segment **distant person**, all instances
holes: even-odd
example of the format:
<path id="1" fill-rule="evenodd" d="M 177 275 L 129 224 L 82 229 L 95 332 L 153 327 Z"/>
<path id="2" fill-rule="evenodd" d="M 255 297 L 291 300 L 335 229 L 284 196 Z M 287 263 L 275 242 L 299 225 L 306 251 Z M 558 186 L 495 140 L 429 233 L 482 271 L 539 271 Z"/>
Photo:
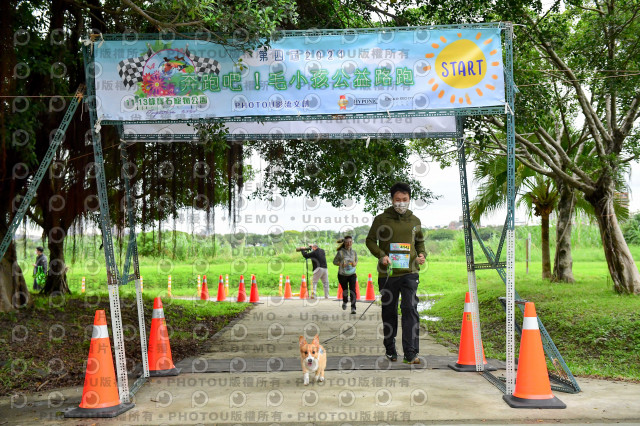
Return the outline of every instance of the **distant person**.
<path id="1" fill-rule="evenodd" d="M 356 271 L 356 267 L 358 260 L 357 252 L 351 248 L 353 241 L 351 236 L 347 235 L 337 243 L 341 243 L 333 260 L 333 264 L 338 266 L 338 280 L 343 292 L 343 298 L 342 309 L 346 310 L 349 299 L 351 300 L 351 314 L 356 314 L 356 284 L 357 278 Z"/>
<path id="2" fill-rule="evenodd" d="M 38 291 L 43 289 L 46 281 L 48 260 L 44 253 L 44 248 L 39 246 L 36 249 L 36 263 L 33 264 L 34 268 L 33 274 L 34 278 L 33 287 L 34 291 Z"/>
<path id="3" fill-rule="evenodd" d="M 319 248 L 317 244 L 314 243 L 309 246 L 311 249 L 302 250 L 302 255 L 307 259 L 311 259 L 313 270 L 312 283 L 313 289 L 312 298 L 315 298 L 317 294 L 317 284 L 319 280 L 322 280 L 324 291 L 325 299 L 328 299 L 329 295 L 329 291 L 328 270 L 325 253 L 323 249 Z"/>
<path id="4" fill-rule="evenodd" d="M 388 208 L 381 214 L 375 217 L 366 239 L 366 244 L 371 253 L 378 258 L 378 285 L 381 296 L 384 343 L 387 358 L 392 361 L 397 361 L 395 341 L 398 325 L 398 299 L 401 294 L 403 363 L 419 364 L 419 318 L 417 309 L 418 299 L 416 294 L 419 282 L 419 265 L 425 264 L 426 256 L 420 220 L 408 208 L 412 191 L 407 183 L 395 183 L 390 189 L 392 206 Z"/>

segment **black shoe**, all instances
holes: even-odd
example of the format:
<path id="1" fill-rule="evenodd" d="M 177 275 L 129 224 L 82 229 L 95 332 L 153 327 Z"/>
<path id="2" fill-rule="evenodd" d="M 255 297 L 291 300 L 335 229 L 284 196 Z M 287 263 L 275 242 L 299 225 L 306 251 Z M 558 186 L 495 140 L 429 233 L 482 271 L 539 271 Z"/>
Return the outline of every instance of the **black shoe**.
<path id="1" fill-rule="evenodd" d="M 418 358 L 417 354 L 413 355 L 409 354 L 410 355 L 405 354 L 405 355 L 403 358 L 403 363 L 406 364 L 420 364 L 421 362 L 422 361 Z"/>
<path id="2" fill-rule="evenodd" d="M 356 309 L 354 308 L 351 309 L 351 314 L 356 314 Z"/>
<path id="3" fill-rule="evenodd" d="M 342 309 L 345 310 L 347 309 L 347 303 L 342 303 Z"/>
<path id="4" fill-rule="evenodd" d="M 386 355 L 385 355 L 387 359 L 393 362 L 396 362 L 398 357 L 398 354 L 396 353 L 386 353 Z"/>

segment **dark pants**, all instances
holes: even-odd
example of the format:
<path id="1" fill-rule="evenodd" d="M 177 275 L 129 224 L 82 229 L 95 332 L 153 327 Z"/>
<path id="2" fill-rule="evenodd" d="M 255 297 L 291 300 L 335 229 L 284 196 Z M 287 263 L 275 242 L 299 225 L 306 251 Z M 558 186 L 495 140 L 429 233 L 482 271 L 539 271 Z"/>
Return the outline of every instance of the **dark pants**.
<path id="1" fill-rule="evenodd" d="M 389 278 L 378 278 L 378 284 L 381 297 L 384 338 L 383 342 L 387 353 L 396 353 L 395 340 L 397 334 L 398 324 L 398 303 L 399 297 L 401 294 L 401 301 L 400 305 L 402 316 L 402 344 L 404 356 L 407 357 L 415 356 L 419 351 L 419 318 L 417 309 L 418 299 L 416 294 L 419 282 L 419 278 L 418 274 L 408 274 L 400 276 L 393 276 Z"/>
<path id="2" fill-rule="evenodd" d="M 348 303 L 349 299 L 349 294 L 351 299 L 351 306 L 354 310 L 356 307 L 356 282 L 357 276 L 356 274 L 350 275 L 344 275 L 338 274 L 338 280 L 340 284 L 343 291 L 343 303 Z"/>

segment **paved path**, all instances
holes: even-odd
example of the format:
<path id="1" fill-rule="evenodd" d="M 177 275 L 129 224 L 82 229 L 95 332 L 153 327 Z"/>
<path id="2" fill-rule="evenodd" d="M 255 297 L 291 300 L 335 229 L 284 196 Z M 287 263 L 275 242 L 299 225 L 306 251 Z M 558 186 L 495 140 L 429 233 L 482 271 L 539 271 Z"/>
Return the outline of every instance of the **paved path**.
<path id="1" fill-rule="evenodd" d="M 31 395 L 13 402 L 23 408 L 12 408 L 8 398 L 0 399 L 0 426 L 5 420 L 10 424 L 238 424 L 260 422 L 271 424 L 327 423 L 346 424 L 453 424 L 558 423 L 627 423 L 640 422 L 640 384 L 578 378 L 583 392 L 574 395 L 559 393 L 555 394 L 568 405 L 566 410 L 518 410 L 509 408 L 502 400 L 500 391 L 477 373 L 458 373 L 443 367 L 447 360 L 455 361 L 455 355 L 436 343 L 423 330 L 421 338 L 421 352 L 427 363 L 417 368 L 400 364 L 388 369 L 389 363 L 379 362 L 379 369 L 367 369 L 383 355 L 379 305 L 373 305 L 355 328 L 325 344 L 332 367 L 323 383 L 303 386 L 301 372 L 292 366 L 298 353 L 298 338 L 302 334 L 309 338 L 318 333 L 323 341 L 350 327 L 355 317 L 340 309 L 339 301 L 327 300 L 311 301 L 266 299 L 264 303 L 256 305 L 243 317 L 214 336 L 211 351 L 199 358 L 184 360 L 178 364 L 185 369 L 179 377 L 152 379 L 140 389 L 135 398 L 136 407 L 118 418 L 109 420 L 64 420 L 60 413 L 79 404 L 82 387 Z M 358 308 L 361 313 L 369 304 L 360 303 Z"/>

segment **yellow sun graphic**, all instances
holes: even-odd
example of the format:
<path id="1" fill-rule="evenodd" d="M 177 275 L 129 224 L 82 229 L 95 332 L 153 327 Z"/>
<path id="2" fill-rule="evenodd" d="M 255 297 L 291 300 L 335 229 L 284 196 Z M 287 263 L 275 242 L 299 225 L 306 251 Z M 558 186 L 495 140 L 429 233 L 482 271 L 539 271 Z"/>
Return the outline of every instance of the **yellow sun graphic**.
<path id="1" fill-rule="evenodd" d="M 501 57 L 496 49 L 491 50 L 487 56 L 479 44 L 488 45 L 493 42 L 493 38 L 482 39 L 482 31 L 476 34 L 473 40 L 469 38 L 463 38 L 463 34 L 458 31 L 456 40 L 450 41 L 444 36 L 440 36 L 439 40 L 432 43 L 433 53 L 428 53 L 424 56 L 429 59 L 435 58 L 434 68 L 437 76 L 428 80 L 431 91 L 436 92 L 439 99 L 448 96 L 451 104 L 455 103 L 473 105 L 474 98 L 481 97 L 486 93 L 482 90 L 495 91 L 497 86 L 493 82 L 499 79 L 498 72 L 492 69 L 499 68 L 501 64 Z M 431 65 L 424 67 L 424 71 L 431 71 Z"/>

